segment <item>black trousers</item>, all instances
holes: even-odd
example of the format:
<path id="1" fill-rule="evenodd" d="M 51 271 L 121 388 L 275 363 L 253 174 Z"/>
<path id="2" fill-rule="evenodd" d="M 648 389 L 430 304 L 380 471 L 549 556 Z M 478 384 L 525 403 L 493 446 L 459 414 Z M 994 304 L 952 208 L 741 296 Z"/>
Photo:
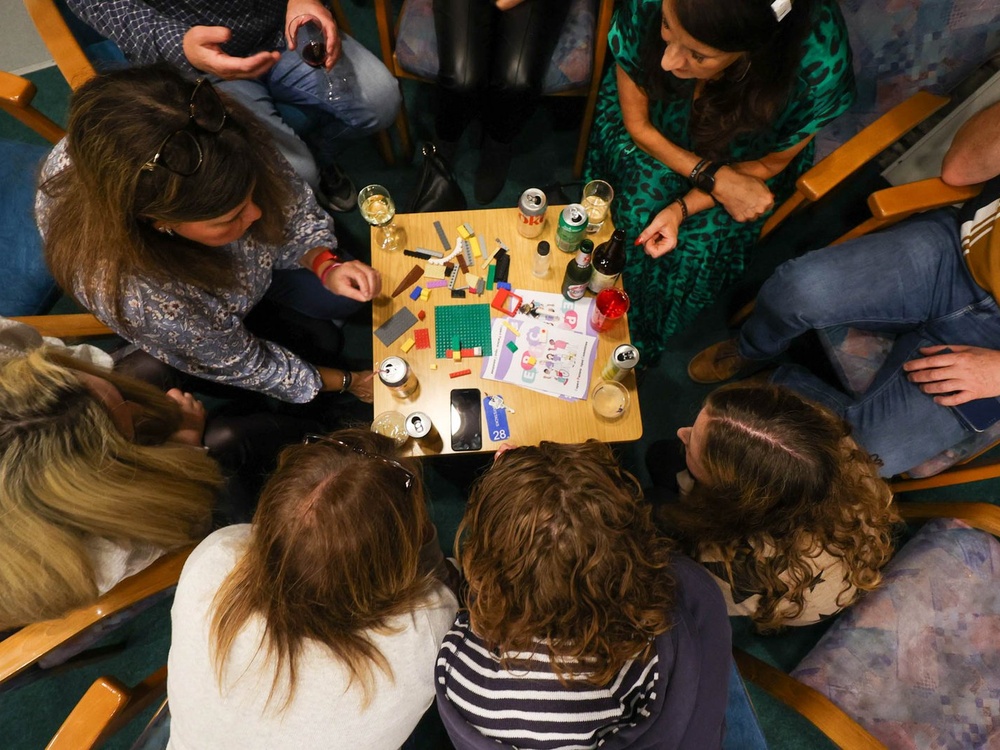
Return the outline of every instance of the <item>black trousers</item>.
<path id="1" fill-rule="evenodd" d="M 527 0 L 507 11 L 499 11 L 490 0 L 434 0 L 433 7 L 440 63 L 438 101 L 435 125 L 437 137 L 449 141 L 458 141 L 473 116 L 480 115 L 486 135 L 501 143 L 510 143 L 533 111 L 540 95 L 543 79 L 567 16 L 570 0 Z"/>

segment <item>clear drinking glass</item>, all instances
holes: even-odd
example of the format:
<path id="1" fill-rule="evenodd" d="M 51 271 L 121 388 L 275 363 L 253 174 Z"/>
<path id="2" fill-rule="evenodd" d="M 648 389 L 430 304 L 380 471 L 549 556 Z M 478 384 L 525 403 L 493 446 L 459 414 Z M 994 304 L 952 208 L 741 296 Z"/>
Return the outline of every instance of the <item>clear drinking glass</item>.
<path id="1" fill-rule="evenodd" d="M 607 216 L 614 195 L 614 191 L 610 184 L 602 180 L 592 180 L 585 185 L 581 202 L 588 216 L 587 233 L 595 233 L 600 230 Z"/>
<path id="2" fill-rule="evenodd" d="M 294 17 L 290 23 L 289 28 L 295 28 L 295 45 L 302 59 L 309 66 L 317 69 L 317 73 L 325 80 L 326 99 L 332 104 L 347 96 L 350 84 L 347 75 L 349 62 L 341 56 L 331 70 L 326 70 L 324 66 L 326 58 L 326 43 L 322 28 L 318 20 L 312 15 L 305 14 Z"/>
<path id="3" fill-rule="evenodd" d="M 406 234 L 404 228 L 394 225 L 395 205 L 387 189 L 383 186 L 376 184 L 372 184 L 361 189 L 358 196 L 358 203 L 361 214 L 365 221 L 376 228 L 374 235 L 374 243 L 384 251 L 397 251 L 403 249 L 406 243 Z"/>

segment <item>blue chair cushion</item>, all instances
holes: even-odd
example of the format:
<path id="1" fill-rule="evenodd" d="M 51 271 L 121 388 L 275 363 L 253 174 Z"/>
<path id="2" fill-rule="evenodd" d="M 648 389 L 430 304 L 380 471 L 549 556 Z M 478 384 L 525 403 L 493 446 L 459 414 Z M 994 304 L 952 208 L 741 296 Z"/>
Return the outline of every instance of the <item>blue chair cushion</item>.
<path id="1" fill-rule="evenodd" d="M 5 316 L 45 314 L 60 296 L 60 292 L 45 265 L 42 252 L 42 242 L 34 216 L 35 180 L 42 160 L 48 152 L 47 148 L 0 139 L 0 276 L 3 280 L 0 290 L 0 315 Z"/>
<path id="2" fill-rule="evenodd" d="M 573 0 L 543 84 L 543 94 L 554 94 L 589 86 L 593 62 L 593 52 L 596 23 L 595 0 Z M 433 80 L 437 78 L 439 67 L 436 35 L 432 10 L 433 0 L 406 0 L 400 12 L 396 45 L 396 56 L 400 66 L 409 73 L 418 77 Z"/>
<path id="3" fill-rule="evenodd" d="M 940 519 L 927 523 L 884 569 L 884 584 L 841 615 L 791 675 L 827 696 L 890 748 L 971 748 L 1000 746 L 1000 563 L 1000 543 L 992 536 L 953 519 Z"/>

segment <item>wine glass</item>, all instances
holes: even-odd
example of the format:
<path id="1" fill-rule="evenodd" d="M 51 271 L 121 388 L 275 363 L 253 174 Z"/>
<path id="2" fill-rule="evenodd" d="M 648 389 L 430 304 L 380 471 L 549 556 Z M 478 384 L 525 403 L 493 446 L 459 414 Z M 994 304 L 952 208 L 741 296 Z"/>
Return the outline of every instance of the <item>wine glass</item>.
<path id="1" fill-rule="evenodd" d="M 290 28 L 295 28 L 296 24 L 300 23 L 295 32 L 295 43 L 303 62 L 317 70 L 318 74 L 323 76 L 325 82 L 326 98 L 332 104 L 347 96 L 349 87 L 347 61 L 341 56 L 331 70 L 327 71 L 324 67 L 326 56 L 326 40 L 318 19 L 311 15 L 304 14 L 294 17 L 290 23 Z"/>
<path id="2" fill-rule="evenodd" d="M 358 203 L 361 214 L 365 221 L 377 229 L 374 234 L 374 241 L 382 249 L 386 251 L 395 251 L 403 249 L 406 243 L 406 231 L 401 227 L 394 225 L 395 205 L 387 189 L 383 185 L 373 184 L 361 189 L 358 196 Z"/>

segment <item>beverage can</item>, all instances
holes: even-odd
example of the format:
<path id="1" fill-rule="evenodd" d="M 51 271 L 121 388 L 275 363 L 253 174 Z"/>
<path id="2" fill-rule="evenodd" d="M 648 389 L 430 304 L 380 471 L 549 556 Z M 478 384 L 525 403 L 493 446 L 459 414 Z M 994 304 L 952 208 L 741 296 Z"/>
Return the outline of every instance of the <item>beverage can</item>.
<path id="1" fill-rule="evenodd" d="M 378 371 L 381 382 L 390 389 L 395 397 L 402 399 L 409 398 L 416 390 L 418 386 L 418 380 L 406 361 L 402 357 L 392 356 L 385 359 L 380 363 Z"/>
<path id="2" fill-rule="evenodd" d="M 408 435 L 412 438 L 418 440 L 422 439 L 431 434 L 434 429 L 433 424 L 428 415 L 424 412 L 413 412 L 406 417 L 405 422 L 405 428 Z"/>
<path id="3" fill-rule="evenodd" d="M 560 214 L 558 226 L 556 233 L 556 245 L 563 253 L 575 253 L 580 245 L 587 225 L 588 219 L 586 211 L 580 203 L 574 203 L 565 207 Z"/>
<path id="4" fill-rule="evenodd" d="M 622 344 L 615 348 L 610 357 L 608 362 L 602 370 L 599 376 L 604 380 L 610 380 L 619 381 L 623 380 L 627 373 L 637 365 L 639 360 L 639 353 L 636 347 L 630 344 Z"/>
<path id="5" fill-rule="evenodd" d="M 523 192 L 519 200 L 518 231 L 520 235 L 526 238 L 535 238 L 543 231 L 547 206 L 547 200 L 544 192 L 537 188 L 529 188 Z"/>

